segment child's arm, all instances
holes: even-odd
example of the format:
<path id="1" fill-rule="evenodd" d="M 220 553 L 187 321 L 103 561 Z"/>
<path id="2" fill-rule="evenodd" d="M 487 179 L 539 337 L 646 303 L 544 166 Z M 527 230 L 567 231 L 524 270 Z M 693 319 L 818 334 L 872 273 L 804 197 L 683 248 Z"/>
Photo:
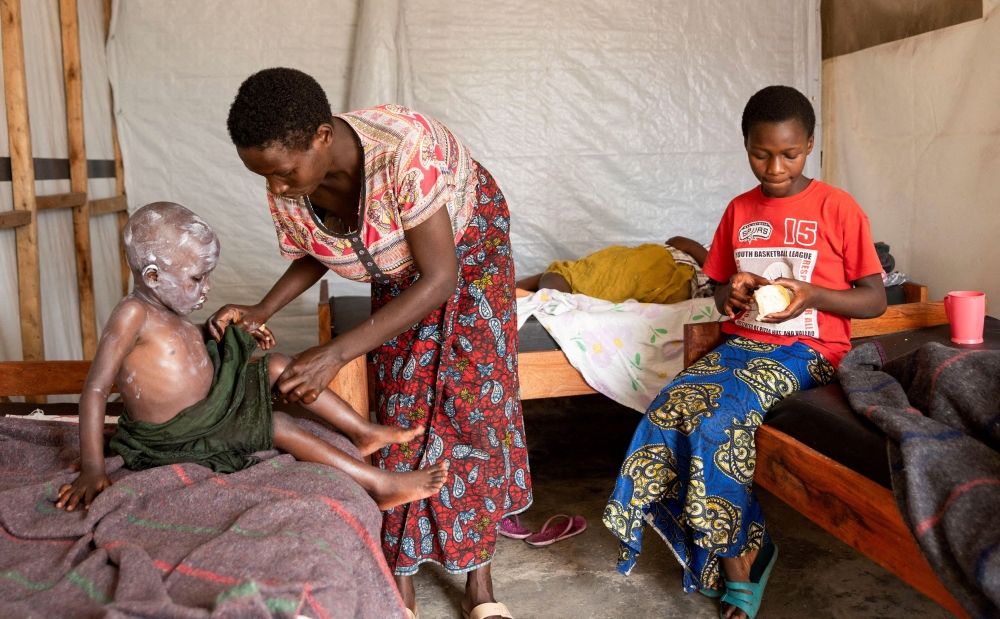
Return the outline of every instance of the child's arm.
<path id="1" fill-rule="evenodd" d="M 667 244 L 691 256 L 699 265 L 703 267 L 708 254 L 708 250 L 698 242 L 688 238 L 680 236 L 675 236 L 666 241 Z"/>
<path id="2" fill-rule="evenodd" d="M 772 282 L 788 288 L 794 295 L 792 302 L 784 311 L 766 315 L 760 322 L 778 323 L 800 315 L 806 308 L 813 307 L 818 310 L 850 318 L 873 318 L 884 314 L 887 304 L 884 286 L 880 274 L 873 274 L 861 278 L 853 282 L 854 287 L 846 290 L 835 290 L 792 279 L 780 278 Z"/>
<path id="3" fill-rule="evenodd" d="M 132 299 L 126 299 L 116 307 L 103 332 L 80 399 L 80 475 L 70 484 L 65 484 L 59 489 L 56 507 L 72 511 L 80 502 L 88 510 L 96 495 L 111 485 L 104 466 L 103 431 L 106 405 L 117 373 L 123 360 L 133 347 L 146 317 L 145 309 L 141 303 Z"/>
<path id="4" fill-rule="evenodd" d="M 715 293 L 716 306 L 720 313 L 727 315 L 731 319 L 735 319 L 736 314 L 750 308 L 753 292 L 756 288 L 773 283 L 765 278 L 750 272 L 736 272 L 730 279 L 728 283 L 721 282 L 716 286 Z"/>

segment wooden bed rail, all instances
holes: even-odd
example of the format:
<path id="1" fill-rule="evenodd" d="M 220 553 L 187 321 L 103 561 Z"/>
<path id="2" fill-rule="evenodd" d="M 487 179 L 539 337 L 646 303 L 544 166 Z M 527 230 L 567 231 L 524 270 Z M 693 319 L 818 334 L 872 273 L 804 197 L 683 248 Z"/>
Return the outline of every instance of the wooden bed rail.
<path id="1" fill-rule="evenodd" d="M 928 302 L 924 301 L 889 306 L 883 315 L 873 319 L 851 319 L 851 339 L 877 336 L 904 331 L 936 326 L 947 323 L 943 302 Z M 725 339 L 721 329 L 722 323 L 710 323 L 690 324 L 684 325 L 684 367 L 687 367 L 719 345 Z"/>

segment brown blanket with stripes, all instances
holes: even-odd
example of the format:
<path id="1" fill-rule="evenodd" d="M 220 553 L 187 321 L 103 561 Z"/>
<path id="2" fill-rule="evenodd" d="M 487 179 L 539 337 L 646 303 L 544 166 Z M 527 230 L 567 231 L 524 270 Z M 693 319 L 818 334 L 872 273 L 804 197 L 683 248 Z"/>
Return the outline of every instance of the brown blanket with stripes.
<path id="1" fill-rule="evenodd" d="M 53 507 L 57 489 L 77 476 L 78 432 L 76 424 L 0 417 L 0 618 L 38 617 L 242 618 L 294 617 L 380 619 L 406 616 L 377 541 L 382 517 L 373 500 L 351 479 L 335 468 L 296 461 L 290 456 L 264 451 L 262 463 L 232 474 L 218 474 L 196 464 L 175 464 L 133 473 L 123 468 L 120 455 L 106 459 L 113 485 L 96 499 L 88 512 L 59 510 Z M 311 431 L 349 453 L 357 453 L 349 441 L 314 422 L 301 421 Z"/>

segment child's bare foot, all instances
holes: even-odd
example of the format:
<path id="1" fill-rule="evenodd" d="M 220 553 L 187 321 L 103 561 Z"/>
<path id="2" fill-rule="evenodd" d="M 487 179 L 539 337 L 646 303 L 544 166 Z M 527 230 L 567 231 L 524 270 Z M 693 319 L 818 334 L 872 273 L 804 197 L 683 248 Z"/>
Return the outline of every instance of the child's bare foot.
<path id="1" fill-rule="evenodd" d="M 439 462 L 433 466 L 415 471 L 403 473 L 384 471 L 378 468 L 379 474 L 372 488 L 366 488 L 381 510 L 423 499 L 438 492 L 447 479 L 448 462 Z"/>
<path id="2" fill-rule="evenodd" d="M 409 428 L 386 426 L 375 424 L 367 424 L 366 430 L 357 436 L 351 439 L 363 457 L 371 454 L 385 446 L 389 445 L 407 443 L 418 438 L 426 432 L 426 428 L 421 425 Z"/>

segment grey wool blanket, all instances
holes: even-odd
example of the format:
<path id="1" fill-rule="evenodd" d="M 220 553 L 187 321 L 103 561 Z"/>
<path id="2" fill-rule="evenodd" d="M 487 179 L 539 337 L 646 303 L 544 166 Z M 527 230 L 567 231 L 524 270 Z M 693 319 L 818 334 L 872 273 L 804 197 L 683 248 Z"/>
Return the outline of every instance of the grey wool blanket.
<path id="1" fill-rule="evenodd" d="M 230 618 L 234 619 L 295 618 L 385 619 L 406 617 L 380 548 L 381 513 L 370 497 L 349 476 L 331 467 L 298 461 L 274 451 L 257 454 L 263 462 L 228 475 L 191 463 L 164 465 L 135 473 L 123 468 L 120 455 L 105 460 L 113 485 L 96 498 L 89 511 L 67 512 L 54 507 L 57 489 L 74 478 L 79 455 L 76 424 L 0 417 L 0 618 L 13 619 L 29 617 L 183 619 Z M 301 422 L 308 430 L 349 453 L 358 454 L 348 440 L 315 422 Z"/>
<path id="2" fill-rule="evenodd" d="M 853 410 L 874 422 L 888 436 L 893 488 L 898 508 L 935 573 L 972 618 L 1000 617 L 1000 428 L 1000 350 L 960 350 L 932 342 L 905 356 L 887 361 L 882 347 L 875 342 L 858 346 L 842 360 L 838 377 Z"/>

